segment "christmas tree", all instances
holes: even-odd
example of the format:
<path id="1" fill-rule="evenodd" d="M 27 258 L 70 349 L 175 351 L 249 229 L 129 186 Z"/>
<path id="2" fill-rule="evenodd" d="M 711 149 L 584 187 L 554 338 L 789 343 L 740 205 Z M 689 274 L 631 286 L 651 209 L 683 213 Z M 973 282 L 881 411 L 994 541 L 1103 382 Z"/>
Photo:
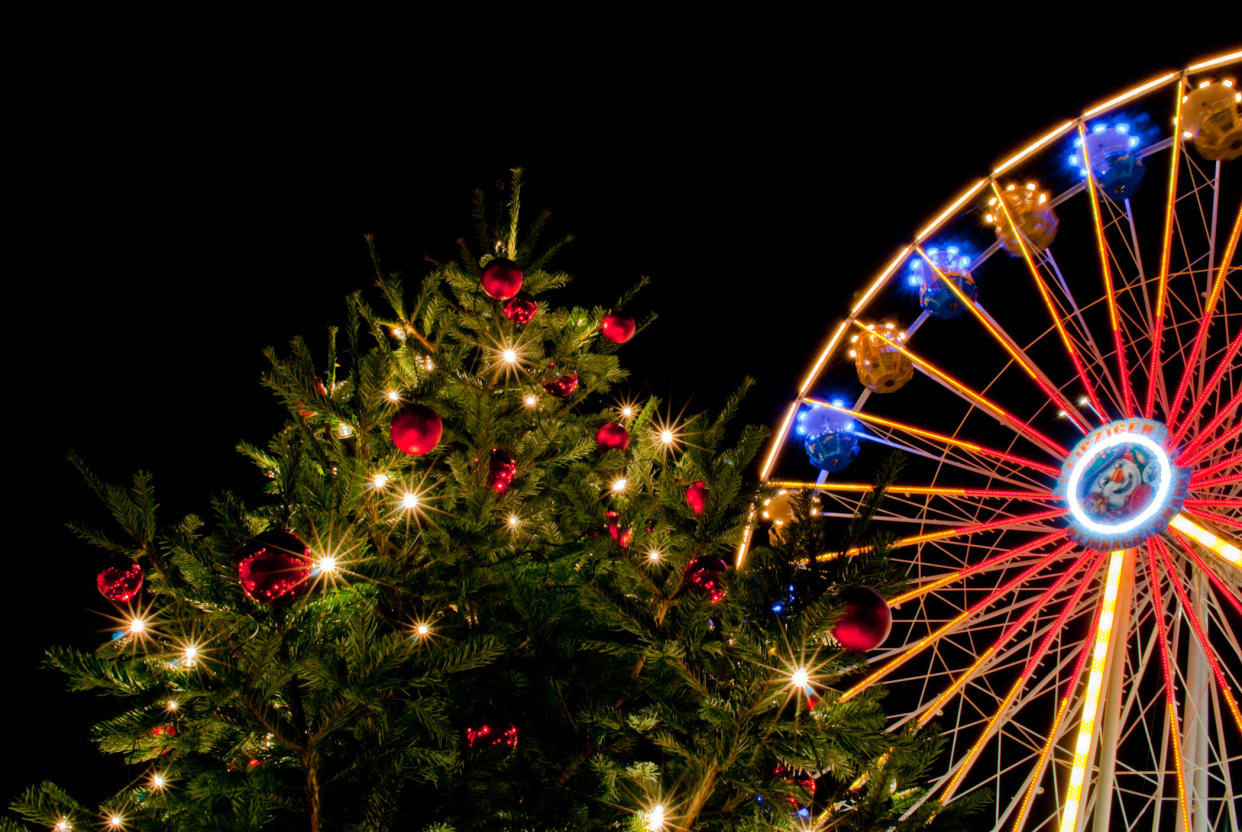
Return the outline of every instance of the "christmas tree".
<path id="1" fill-rule="evenodd" d="M 114 560 L 97 581 L 118 612 L 116 636 L 91 653 L 55 647 L 47 656 L 74 688 L 117 698 L 116 714 L 95 729 L 100 751 L 122 756 L 135 778 L 93 810 L 50 783 L 33 787 L 11 808 L 41 828 L 398 830 L 553 829 L 953 829 L 970 799 L 945 812 L 930 802 L 902 820 L 939 748 L 934 731 L 887 733 L 878 690 L 838 703 L 839 683 L 862 663 L 843 633 L 878 626 L 888 610 L 854 608 L 860 585 L 891 592 L 899 583 L 867 521 L 899 465 L 888 465 L 865 513 L 841 531 L 822 521 L 806 494 L 789 504 L 793 519 L 735 569 L 734 556 L 763 498 L 746 475 L 764 431 L 731 426 L 743 390 L 716 414 L 676 418 L 657 400 L 611 401 L 610 389 L 625 377 L 616 354 L 637 330 L 630 291 L 608 309 L 552 308 L 543 298 L 570 279 L 548 267 L 561 242 L 541 249 L 542 217 L 521 233 L 519 171 L 494 216 L 477 202 L 478 250 L 463 246 L 461 263 L 439 264 L 414 288 L 375 265 L 383 312 L 355 295 L 345 327 L 331 332 L 322 361 L 298 338 L 272 359 L 266 382 L 288 408 L 289 420 L 265 447 L 240 446 L 269 479 L 262 499 L 219 496 L 207 517 L 161 518 L 151 480 L 139 473 L 127 489 L 105 483 L 77 464 L 116 522 L 111 530 L 75 526 L 77 534 Z M 855 552 L 816 562 L 821 552 Z"/>

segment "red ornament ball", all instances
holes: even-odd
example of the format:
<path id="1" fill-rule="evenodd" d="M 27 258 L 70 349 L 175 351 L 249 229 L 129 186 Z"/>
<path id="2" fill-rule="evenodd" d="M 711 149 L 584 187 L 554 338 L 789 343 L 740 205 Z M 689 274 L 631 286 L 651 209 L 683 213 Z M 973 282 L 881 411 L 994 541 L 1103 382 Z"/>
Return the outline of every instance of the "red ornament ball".
<path id="1" fill-rule="evenodd" d="M 619 424 L 610 422 L 603 425 L 597 433 L 597 449 L 601 451 L 616 450 L 625 451 L 628 447 L 630 437 L 627 430 Z"/>
<path id="2" fill-rule="evenodd" d="M 110 567 L 98 573 L 96 582 L 99 592 L 108 600 L 117 603 L 124 603 L 129 601 L 137 595 L 141 589 L 144 578 L 142 568 L 138 563 L 132 563 L 127 567 Z"/>
<path id="3" fill-rule="evenodd" d="M 541 379 L 545 391 L 549 394 L 559 398 L 566 398 L 573 394 L 578 385 L 578 375 L 575 370 L 556 373 L 549 377 L 545 377 Z"/>
<path id="4" fill-rule="evenodd" d="M 880 594 L 867 587 L 855 586 L 844 589 L 839 596 L 846 604 L 845 611 L 834 627 L 833 633 L 838 642 L 847 650 L 855 652 L 865 652 L 877 648 L 888 637 L 892 624 L 891 612 L 887 602 Z"/>
<path id="5" fill-rule="evenodd" d="M 727 591 L 723 578 L 723 574 L 727 568 L 727 564 L 722 558 L 711 556 L 704 556 L 691 561 L 687 566 L 684 576 L 684 582 L 704 592 L 712 603 L 719 603 L 726 597 Z"/>
<path id="6" fill-rule="evenodd" d="M 481 275 L 481 284 L 484 292 L 494 299 L 499 300 L 506 300 L 517 295 L 521 288 L 523 281 L 523 272 L 517 264 L 510 260 L 502 258 L 498 258 L 490 261 L 484 268 Z"/>
<path id="7" fill-rule="evenodd" d="M 603 318 L 601 325 L 601 331 L 608 340 L 618 344 L 627 342 L 634 334 L 636 327 L 635 318 L 615 313 L 610 313 Z"/>
<path id="8" fill-rule="evenodd" d="M 502 494 L 507 489 L 514 479 L 516 474 L 516 463 L 512 454 L 499 448 L 492 448 L 487 480 L 488 487 Z"/>
<path id="9" fill-rule="evenodd" d="M 439 442 L 442 432 L 442 422 L 438 414 L 430 408 L 422 405 L 407 405 L 395 416 L 390 427 L 390 436 L 395 446 L 404 453 L 411 455 L 423 455 L 432 450 Z"/>
<path id="10" fill-rule="evenodd" d="M 303 542 L 288 532 L 274 532 L 261 535 L 254 541 L 238 564 L 239 581 L 246 595 L 253 600 L 266 604 L 293 599 L 307 587 L 312 568 L 309 551 Z"/>
<path id="11" fill-rule="evenodd" d="M 508 300 L 502 308 L 503 314 L 510 320 L 519 325 L 524 325 L 528 323 L 537 315 L 537 302 L 529 294 L 521 293 Z"/>
<path id="12" fill-rule="evenodd" d="M 685 497 L 687 502 L 696 515 L 702 514 L 706 505 L 707 495 L 707 487 L 704 481 L 698 481 L 688 487 L 685 493 Z"/>

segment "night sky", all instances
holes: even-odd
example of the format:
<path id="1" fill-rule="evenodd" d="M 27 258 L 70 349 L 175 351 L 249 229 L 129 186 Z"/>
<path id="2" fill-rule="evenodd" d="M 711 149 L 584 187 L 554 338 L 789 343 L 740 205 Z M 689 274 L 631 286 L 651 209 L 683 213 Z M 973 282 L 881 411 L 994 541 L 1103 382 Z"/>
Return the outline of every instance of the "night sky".
<path id="1" fill-rule="evenodd" d="M 796 21 L 740 22 L 710 38 L 646 37 L 620 49 L 520 53 L 485 79 L 412 45 L 408 55 L 354 64 L 321 45 L 265 58 L 214 48 L 203 63 L 172 48 L 157 61 L 119 53 L 21 96 L 31 115 L 23 130 L 17 267 L 8 273 L 8 429 L 10 458 L 10 578 L 3 614 L 9 647 L 9 772 L 0 789 L 3 806 L 25 785 L 50 777 L 89 801 L 124 783 L 122 767 L 98 757 L 87 728 L 117 703 L 64 692 L 61 676 L 39 668 L 42 651 L 53 643 L 90 648 L 106 638 L 108 606 L 94 590 L 94 576 L 108 562 L 63 529 L 69 519 L 105 525 L 101 510 L 63 457 L 73 448 L 104 478 L 122 483 L 138 468 L 154 473 L 165 523 L 207 507 L 209 497 L 227 488 L 257 500 L 262 480 L 233 449 L 240 438 L 263 445 L 286 415 L 260 382 L 264 348 L 303 333 L 320 346 L 326 326 L 344 321 L 344 296 L 374 283 L 363 234 L 373 232 L 386 268 L 420 279 L 430 259 L 453 259 L 458 237 L 471 235 L 471 192 L 508 178 L 509 167 L 526 168 L 525 209 L 553 211 L 552 234 L 576 236 L 556 265 L 577 277 L 552 303 L 606 306 L 642 274 L 653 279 L 633 308 L 660 318 L 620 354 L 634 392 L 656 394 L 677 408 L 713 409 L 748 375 L 758 379 L 743 420 L 774 425 L 816 351 L 859 291 L 928 218 L 999 159 L 1082 108 L 1165 70 L 1237 47 L 1220 37 L 1146 35 L 1107 50 L 1068 27 L 1032 40 L 1000 33 L 988 53 L 948 27 L 889 40 L 808 31 Z"/>

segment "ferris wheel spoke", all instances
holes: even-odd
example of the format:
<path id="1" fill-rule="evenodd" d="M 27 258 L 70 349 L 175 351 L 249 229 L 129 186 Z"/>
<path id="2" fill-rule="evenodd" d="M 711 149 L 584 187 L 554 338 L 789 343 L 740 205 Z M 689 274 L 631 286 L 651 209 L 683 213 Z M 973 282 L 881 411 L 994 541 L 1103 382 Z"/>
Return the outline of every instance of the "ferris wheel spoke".
<path id="1" fill-rule="evenodd" d="M 1188 514 L 1209 522 L 1219 523 L 1232 528 L 1242 529 L 1242 521 L 1221 513 L 1203 510 L 1198 508 L 1183 506 L 1183 514 Z M 1227 541 L 1219 544 L 1224 552 L 1228 552 L 1231 545 Z M 1237 546 L 1231 547 L 1236 553 Z M 1225 557 L 1231 557 L 1231 553 Z M 1218 540 L 1222 540 L 1218 535 Z"/>
<path id="2" fill-rule="evenodd" d="M 1198 469 L 1191 475 L 1190 482 L 1191 487 L 1195 488 L 1206 482 L 1215 475 L 1223 471 L 1236 470 L 1238 466 L 1242 464 L 1242 454 L 1235 454 L 1211 465 Z M 1237 481 L 1237 474 L 1211 480 L 1211 482 L 1228 484 L 1230 482 Z"/>
<path id="3" fill-rule="evenodd" d="M 1062 805 L 1060 829 L 1070 832 L 1076 828 L 1077 816 L 1081 805 L 1087 765 L 1096 740 L 1096 725 L 1099 714 L 1105 675 L 1111 653 L 1114 661 L 1124 656 L 1125 629 L 1118 631 L 1122 649 L 1110 649 L 1117 602 L 1127 552 L 1117 551 L 1111 554 L 1104 592 L 1096 616 L 1093 637 L 1084 647 L 1085 658 L 1087 646 L 1091 645 L 1091 662 L 1087 687 L 1083 701 L 1065 800 Z"/>
<path id="4" fill-rule="evenodd" d="M 1180 406 L 1199 361 L 1213 317 L 1224 290 L 1232 259 L 1239 242 L 1239 234 L 1242 229 L 1242 208 L 1240 208 L 1230 233 L 1220 262 L 1216 267 L 1216 274 L 1207 298 L 1196 336 L 1185 364 L 1185 368 L 1167 413 L 1167 420 L 1171 423 L 1176 421 Z"/>
<path id="5" fill-rule="evenodd" d="M 1158 538 L 1152 538 L 1152 544 L 1164 565 L 1172 587 L 1181 605 L 1182 612 L 1186 617 L 1198 642 L 1209 668 L 1217 680 L 1220 692 L 1224 697 L 1240 735 L 1242 735 L 1242 714 L 1217 660 L 1193 605 L 1182 583 L 1180 574 L 1168 553 L 1162 541 Z"/>
<path id="6" fill-rule="evenodd" d="M 1229 586 L 1198 554 L 1190 544 L 1189 538 L 1181 534 L 1175 532 L 1171 535 L 1178 544 L 1182 551 L 1201 572 L 1206 575 L 1220 597 L 1227 601 L 1242 616 L 1242 599 L 1238 594 L 1238 590 Z"/>
<path id="7" fill-rule="evenodd" d="M 1162 248 L 1152 331 L 1152 343 L 1149 366 L 1148 387 L 1144 402 L 1143 414 L 1146 419 L 1152 417 L 1158 383 L 1161 378 L 1160 369 L 1161 342 L 1163 333 L 1164 315 L 1173 230 L 1176 214 L 1175 210 L 1176 194 L 1181 155 L 1183 126 L 1181 118 L 1184 74 L 1175 88 L 1175 115 L 1168 191 L 1162 235 Z"/>
<path id="8" fill-rule="evenodd" d="M 1062 321 L 1062 316 L 1041 276 L 1023 236 L 1014 221 L 1008 206 L 996 180 L 992 179 L 991 185 L 996 200 L 1009 231 L 1019 247 L 1021 255 L 1051 316 L 1063 344 L 1074 366 L 1075 370 L 1088 398 L 1098 414 L 1104 414 L 1104 409 L 1074 345 Z"/>
<path id="9" fill-rule="evenodd" d="M 1229 433 L 1215 440 L 1211 440 L 1196 452 L 1194 448 L 1195 444 L 1210 436 L 1226 421 L 1237 414 L 1242 406 L 1242 388 L 1240 388 L 1225 407 L 1202 428 L 1198 432 L 1195 442 L 1184 451 L 1182 455 L 1191 454 L 1183 464 L 1190 465 L 1207 455 L 1230 438 Z"/>
<path id="10" fill-rule="evenodd" d="M 1092 329 L 1088 326 L 1082 312 L 1053 254 L 1053 247 L 1051 244 L 1043 250 L 1042 255 L 1049 266 L 1066 301 L 1072 311 L 1072 315 L 1066 315 L 1065 323 L 1075 322 L 1080 340 L 1090 352 L 1093 364 L 1098 366 L 1106 390 L 1115 390 L 1117 385 L 1107 365 L 1104 354 L 1095 340 Z"/>
<path id="11" fill-rule="evenodd" d="M 1190 455 L 1185 457 L 1180 464 L 1193 465 L 1207 457 L 1221 447 L 1242 435 L 1242 421 L 1233 426 L 1220 436 L 1201 445 Z M 1234 398 L 1242 400 L 1242 394 Z"/>
<path id="12" fill-rule="evenodd" d="M 803 402 L 845 414 L 868 424 L 879 425 L 935 442 L 943 446 L 961 448 L 974 453 L 1006 461 L 1021 468 L 1030 468 L 1055 477 L 1060 476 L 1060 470 L 1056 467 L 1022 457 L 913 426 L 811 398 L 804 398 Z"/>
<path id="13" fill-rule="evenodd" d="M 1062 499 L 1050 491 L 1015 489 L 968 488 L 931 486 L 917 486 L 902 484 L 891 484 L 884 488 L 887 495 L 924 495 L 948 497 L 970 497 L 982 499 L 1018 499 L 1040 501 Z M 818 483 L 787 480 L 770 480 L 768 484 L 775 487 L 790 489 L 808 489 L 827 492 L 864 493 L 871 493 L 877 488 L 873 484 L 828 482 Z"/>
<path id="14" fill-rule="evenodd" d="M 1078 125 L 1078 132 L 1085 159 L 1084 169 L 1087 174 L 1087 188 L 1097 243 L 1101 272 L 1103 277 L 1111 331 L 1119 378 L 1121 383 L 1121 398 L 1123 406 L 1123 415 L 1128 418 L 1135 414 L 1132 405 L 1135 398 L 1131 388 L 1124 341 L 1118 313 L 1105 231 L 1101 217 L 1098 189 L 1088 154 L 1088 146 L 1086 142 L 1084 125 L 1081 120 Z"/>
<path id="15" fill-rule="evenodd" d="M 964 621 L 989 606 L 1069 550 L 1071 546 L 1065 545 L 1049 553 L 1015 577 L 974 604 L 929 635 L 923 638 L 843 693 L 839 701 L 844 703 L 871 685 L 883 679 L 899 667 L 919 654 L 923 649 L 936 643 L 941 638 L 952 631 Z"/>
<path id="16" fill-rule="evenodd" d="M 1196 398 L 1191 408 L 1191 415 L 1203 408 L 1220 383 L 1226 372 L 1231 369 L 1233 361 L 1242 347 L 1242 329 L 1241 328 L 1229 344 L 1204 388 Z M 1180 423 L 1168 443 L 1168 447 L 1175 447 L 1189 428 L 1191 421 L 1189 417 Z M 1202 437 L 1197 437 L 1182 452 L 1182 457 L 1194 452 L 1197 445 L 1202 442 Z"/>
<path id="17" fill-rule="evenodd" d="M 1062 573 L 1055 582 L 1040 594 L 1035 602 L 1003 631 L 990 646 L 937 697 L 925 707 L 917 722 L 919 728 L 925 727 L 942 707 L 985 666 L 989 665 L 1015 634 L 1019 631 L 1036 615 L 1043 611 L 1065 584 L 1088 562 L 1098 563 L 1098 553 L 1084 552 Z M 995 726 L 995 721 L 1022 688 L 1021 684 L 1041 659 L 1056 631 L 1055 626 L 1049 632 L 1024 667 L 1000 710 L 976 746 L 977 749 Z M 1086 584 L 1084 579 L 1066 604 L 1057 621 L 1063 621 L 1075 604 Z M 1076 545 L 1072 540 L 1057 551 L 1062 555 Z M 949 799 L 956 785 L 948 789 L 944 799 Z"/>
<path id="18" fill-rule="evenodd" d="M 890 339 L 879 329 L 867 330 L 863 324 L 855 320 L 854 324 L 909 359 L 915 367 L 953 393 L 986 411 L 999 421 L 1054 457 L 1061 458 L 1068 454 L 1067 450 L 1058 443 L 1038 431 L 1028 423 L 1020 420 L 982 395 L 911 351 L 906 345 Z"/>
<path id="19" fill-rule="evenodd" d="M 1242 472 L 1237 472 L 1226 476 L 1208 479 L 1195 479 L 1193 474 L 1190 483 L 1190 487 L 1192 491 L 1206 490 L 1242 482 Z M 1224 460 L 1226 467 L 1230 467 L 1242 460 L 1242 456 L 1231 460 Z"/>
<path id="20" fill-rule="evenodd" d="M 949 584 L 1013 559 L 1048 544 L 1055 543 L 1066 536 L 1066 532 L 1058 530 L 1031 541 L 998 554 L 963 569 L 942 574 L 889 600 L 889 605 L 895 608 L 907 601 L 918 598 Z"/>
<path id="21" fill-rule="evenodd" d="M 996 643 L 1001 644 L 1047 601 L 1084 562 L 1090 561 L 1087 571 L 1080 583 L 1044 636 L 977 740 L 957 766 L 957 771 L 941 793 L 940 799 L 944 802 L 951 800 L 988 740 L 993 736 L 1001 719 L 1005 716 L 1024 687 L 1031 673 L 1042 661 L 1054 638 L 1062 634 L 1062 628 L 1070 613 L 1075 609 L 1093 574 L 1097 571 L 1105 553 L 1084 552 L 1067 573 L 1040 598 L 1038 607 L 1027 612 Z M 951 689 L 928 708 L 928 713 L 933 714 L 955 689 Z M 981 663 L 977 663 L 959 678 L 961 685 L 965 683 Z M 1046 752 L 1052 746 L 1045 746 L 1034 775 L 1035 781 L 1046 757 Z M 930 719 L 920 717 L 919 726 L 923 728 Z M 1057 734 L 1059 723 L 1053 729 L 1053 737 Z"/>
<path id="22" fill-rule="evenodd" d="M 1047 527 L 1038 525 L 1041 521 L 1063 517 L 1069 513 L 1069 509 L 1060 508 L 1045 511 L 1003 518 L 996 520 L 972 524 L 901 538 L 887 545 L 887 549 L 896 549 L 949 538 L 967 536 L 1002 529 L 1011 528 L 1040 532 L 1048 531 Z M 850 547 L 844 553 L 830 552 L 819 555 L 815 558 L 819 563 L 835 559 L 843 554 L 848 557 L 872 551 L 874 547 L 870 546 Z"/>
<path id="23" fill-rule="evenodd" d="M 955 295 L 957 299 L 993 337 L 1001 347 L 1023 370 L 1049 398 L 1057 404 L 1083 433 L 1089 432 L 1090 426 L 1070 401 L 1032 361 L 1018 345 L 991 316 L 984 312 L 981 306 L 970 298 L 951 280 L 947 279 L 941 269 L 931 260 L 920 246 L 916 246 L 915 250 L 924 263 L 932 270 L 938 280 Z"/>
<path id="24" fill-rule="evenodd" d="M 1183 501 L 1183 505 L 1201 508 L 1242 508 L 1242 498 L 1188 498 Z"/>
<path id="25" fill-rule="evenodd" d="M 1157 623 L 1162 673 L 1164 685 L 1166 710 L 1176 774 L 1179 805 L 1183 830 L 1191 830 L 1184 764 L 1181 746 L 1181 732 L 1177 707 L 1177 701 L 1169 655 L 1168 635 L 1162 600 L 1161 583 L 1156 563 L 1156 544 L 1159 538 L 1153 538 L 1147 547 L 1147 564 L 1154 611 Z"/>

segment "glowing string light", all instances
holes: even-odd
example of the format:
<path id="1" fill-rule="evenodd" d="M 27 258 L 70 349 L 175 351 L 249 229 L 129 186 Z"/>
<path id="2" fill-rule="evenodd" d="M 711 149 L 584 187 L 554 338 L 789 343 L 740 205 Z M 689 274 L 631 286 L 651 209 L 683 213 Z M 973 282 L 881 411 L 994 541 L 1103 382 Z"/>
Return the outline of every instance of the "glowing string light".
<path id="1" fill-rule="evenodd" d="M 1184 513 L 1179 513 L 1170 522 L 1170 526 L 1176 529 L 1234 565 L 1242 565 L 1242 550 L 1237 546 L 1219 537 L 1207 529 L 1190 520 Z"/>
<path id="2" fill-rule="evenodd" d="M 1081 801 L 1088 756 L 1093 746 L 1095 728 L 1098 718 L 1100 698 L 1109 652 L 1109 645 L 1125 555 L 1125 551 L 1116 551 L 1111 554 L 1104 592 L 1097 623 L 1085 697 L 1075 744 L 1068 787 L 1062 810 L 1059 832 L 1074 832 Z"/>

